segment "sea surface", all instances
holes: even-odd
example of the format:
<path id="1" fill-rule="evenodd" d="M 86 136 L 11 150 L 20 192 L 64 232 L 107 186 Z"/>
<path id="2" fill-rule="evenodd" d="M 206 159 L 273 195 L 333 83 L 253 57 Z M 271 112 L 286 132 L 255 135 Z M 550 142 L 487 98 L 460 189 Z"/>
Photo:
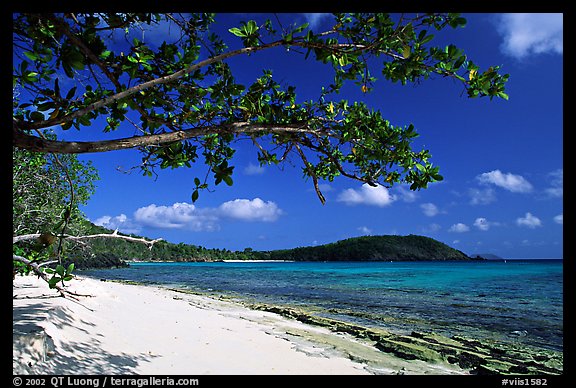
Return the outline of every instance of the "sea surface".
<path id="1" fill-rule="evenodd" d="M 410 333 L 414 331 L 434 332 L 450 336 L 457 335 L 516 343 L 563 351 L 563 260 L 542 260 L 524 260 L 453 262 L 227 262 L 201 263 L 132 263 L 129 268 L 81 271 L 82 275 L 99 278 L 135 281 L 150 284 L 186 289 L 214 295 L 224 295 L 246 301 L 305 308 L 318 315 L 337 319 L 369 327 L 377 327 L 399 333 Z"/>

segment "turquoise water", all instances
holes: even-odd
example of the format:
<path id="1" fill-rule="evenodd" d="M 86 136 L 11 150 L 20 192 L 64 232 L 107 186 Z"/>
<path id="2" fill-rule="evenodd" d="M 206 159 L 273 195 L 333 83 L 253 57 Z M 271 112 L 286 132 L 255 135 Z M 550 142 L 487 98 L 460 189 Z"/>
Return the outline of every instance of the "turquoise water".
<path id="1" fill-rule="evenodd" d="M 224 294 L 254 301 L 311 308 L 321 315 L 372 327 L 379 327 L 397 332 L 432 331 L 447 335 L 465 335 L 526 344 L 557 350 L 563 349 L 563 260 L 509 260 L 507 261 L 442 262 L 284 262 L 144 263 L 131 264 L 130 268 L 82 271 L 83 275 L 101 278 L 129 280 L 189 289 L 216 294 Z"/>

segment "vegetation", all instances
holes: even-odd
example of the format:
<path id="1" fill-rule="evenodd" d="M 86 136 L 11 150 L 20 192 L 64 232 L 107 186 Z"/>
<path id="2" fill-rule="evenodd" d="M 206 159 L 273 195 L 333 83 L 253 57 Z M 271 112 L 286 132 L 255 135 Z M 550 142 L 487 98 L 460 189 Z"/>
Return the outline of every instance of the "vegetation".
<path id="1" fill-rule="evenodd" d="M 181 243 L 176 244 L 160 240 L 151 246 L 146 246 L 139 241 L 133 241 L 121 239 L 114 239 L 103 237 L 98 237 L 90 240 L 85 247 L 69 252 L 67 264 L 74 263 L 78 269 L 106 267 L 120 267 L 127 266 L 126 261 L 210 261 L 240 259 L 252 259 L 255 257 L 242 252 L 235 252 L 224 249 L 210 249 L 199 246 Z M 86 229 L 90 235 L 110 235 L 112 231 L 103 227 L 85 221 Z M 130 236 L 138 240 L 143 239 L 143 237 L 131 234 Z"/>
<path id="2" fill-rule="evenodd" d="M 126 261 L 160 261 L 197 262 L 231 260 L 276 260 L 299 261 L 385 261 L 442 260 L 473 260 L 465 254 L 429 237 L 413 235 L 404 236 L 386 235 L 384 236 L 368 236 L 352 238 L 324 245 L 269 251 L 256 251 L 248 247 L 242 251 L 233 251 L 225 249 L 210 249 L 199 246 L 181 243 L 177 244 L 161 241 L 153 245 L 150 249 L 137 242 L 116 239 L 98 238 L 90 242 L 90 249 L 70 253 L 66 265 L 73 263 L 78 268 L 118 267 L 127 266 Z M 89 232 L 93 234 L 109 234 L 111 230 L 85 222 L 90 225 Z M 132 235 L 135 239 L 140 236 Z"/>
<path id="3" fill-rule="evenodd" d="M 396 235 L 386 235 L 382 236 L 367 236 L 352 238 L 324 245 L 274 251 L 269 252 L 269 257 L 273 259 L 303 261 L 394 261 L 401 260 L 405 261 L 426 260 L 468 260 L 472 259 L 462 252 L 454 249 L 445 244 L 431 238 L 417 235 L 400 236 Z"/>
<path id="4" fill-rule="evenodd" d="M 46 280 L 51 288 L 59 288 L 58 284 L 72 279 L 73 265 L 64 266 L 62 259 L 65 253 L 74 243 L 57 238 L 65 233 L 81 234 L 85 233 L 84 219 L 78 208 L 78 204 L 85 204 L 94 191 L 94 181 L 98 179 L 98 174 L 91 164 L 80 162 L 75 155 L 59 155 L 40 153 L 14 148 L 13 153 L 13 238 L 15 243 L 13 247 L 13 275 L 19 273 L 26 274 L 33 270 Z M 51 134 L 46 133 L 47 137 L 55 138 Z"/>

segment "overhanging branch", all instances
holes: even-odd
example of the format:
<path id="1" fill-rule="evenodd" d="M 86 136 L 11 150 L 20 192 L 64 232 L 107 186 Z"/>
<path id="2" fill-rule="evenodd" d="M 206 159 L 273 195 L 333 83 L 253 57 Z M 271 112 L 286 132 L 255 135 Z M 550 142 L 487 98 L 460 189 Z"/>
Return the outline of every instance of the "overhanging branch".
<path id="1" fill-rule="evenodd" d="M 118 234 L 118 230 L 115 230 L 113 233 L 107 234 L 106 233 L 90 235 L 81 236 L 65 235 L 57 236 L 62 238 L 75 241 L 88 239 L 101 237 L 104 238 L 119 238 L 130 241 L 143 243 L 147 245 L 151 248 L 155 243 L 164 240 L 160 238 L 153 240 L 148 240 L 143 238 L 139 238 L 128 236 Z M 13 236 L 13 244 L 17 243 L 21 241 L 33 240 L 38 238 L 42 235 L 38 233 L 34 234 L 29 234 L 17 236 Z"/>
<path id="2" fill-rule="evenodd" d="M 289 124 L 259 124 L 243 122 L 213 126 L 206 126 L 159 134 L 138 136 L 110 140 L 82 142 L 49 140 L 27 134 L 19 129 L 17 122 L 13 121 L 13 146 L 31 151 L 67 154 L 93 153 L 127 149 L 146 146 L 152 146 L 179 141 L 212 134 L 230 133 L 241 134 L 252 134 L 262 132 L 291 133 L 313 133 L 320 134 L 326 131 L 312 128 L 307 123 Z"/>

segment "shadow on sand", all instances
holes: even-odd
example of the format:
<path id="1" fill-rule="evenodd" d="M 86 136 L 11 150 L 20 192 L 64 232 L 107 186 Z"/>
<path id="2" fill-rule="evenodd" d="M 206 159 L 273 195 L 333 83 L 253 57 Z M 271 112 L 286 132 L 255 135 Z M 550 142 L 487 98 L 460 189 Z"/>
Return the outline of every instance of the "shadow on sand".
<path id="1" fill-rule="evenodd" d="M 130 355 L 124 353 L 114 354 L 101 350 L 100 334 L 92 335 L 88 328 L 96 325 L 74 316 L 71 310 L 65 306 L 48 306 L 42 302 L 43 298 L 26 298 L 30 302 L 23 305 L 13 306 L 13 374 L 20 374 L 130 374 L 142 362 L 150 361 L 154 356 L 148 354 Z M 89 339 L 81 342 L 66 338 L 55 341 L 50 337 L 45 328 L 47 323 L 53 325 L 59 330 L 77 330 L 87 335 L 81 336 Z"/>

